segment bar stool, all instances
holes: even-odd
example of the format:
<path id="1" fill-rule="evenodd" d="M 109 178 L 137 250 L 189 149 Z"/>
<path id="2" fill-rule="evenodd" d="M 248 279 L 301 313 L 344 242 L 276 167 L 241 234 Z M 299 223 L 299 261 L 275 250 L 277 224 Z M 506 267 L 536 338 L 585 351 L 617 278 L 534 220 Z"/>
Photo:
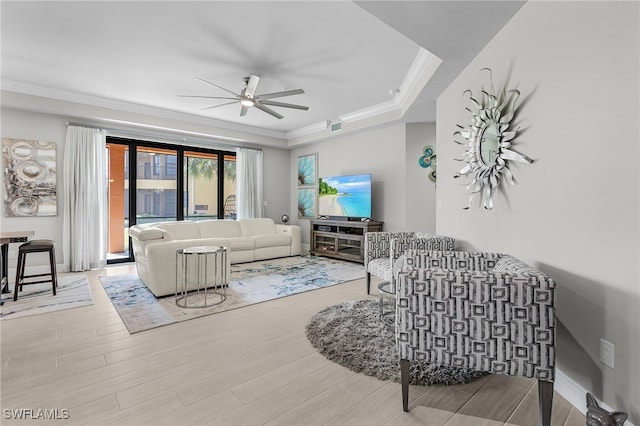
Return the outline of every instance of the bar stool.
<path id="1" fill-rule="evenodd" d="M 32 240 L 19 246 L 18 254 L 15 285 L 13 299 L 16 302 L 18 295 L 18 291 L 22 291 L 22 286 L 27 285 L 51 282 L 54 296 L 56 295 L 57 281 L 56 266 L 54 244 L 53 240 Z M 28 275 L 24 275 L 27 253 L 36 253 L 38 252 L 48 252 L 50 263 L 50 273 Z M 26 278 L 44 277 L 49 276 L 50 278 L 36 281 L 24 282 Z"/>

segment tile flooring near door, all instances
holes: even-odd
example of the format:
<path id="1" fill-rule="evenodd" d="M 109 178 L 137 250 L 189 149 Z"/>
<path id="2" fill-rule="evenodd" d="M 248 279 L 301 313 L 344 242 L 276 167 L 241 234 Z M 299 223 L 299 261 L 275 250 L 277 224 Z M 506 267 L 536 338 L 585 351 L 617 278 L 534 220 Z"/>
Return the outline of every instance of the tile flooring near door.
<path id="1" fill-rule="evenodd" d="M 245 307 L 131 335 L 126 330 L 99 283 L 98 276 L 126 274 L 136 271 L 131 264 L 87 272 L 95 305 L 1 322 L 1 392 L 2 424 L 29 424 L 22 420 L 13 420 L 6 410 L 46 410 L 69 418 L 56 424 L 149 425 L 410 425 L 538 425 L 537 382 L 529 379 L 492 375 L 466 385 L 449 386 L 411 387 L 410 413 L 402 412 L 400 385 L 353 372 L 320 356 L 306 339 L 304 325 L 313 314 L 329 305 L 364 298 L 365 282 L 360 280 Z M 583 426 L 585 421 L 583 415 L 557 393 L 554 398 L 552 425 Z"/>

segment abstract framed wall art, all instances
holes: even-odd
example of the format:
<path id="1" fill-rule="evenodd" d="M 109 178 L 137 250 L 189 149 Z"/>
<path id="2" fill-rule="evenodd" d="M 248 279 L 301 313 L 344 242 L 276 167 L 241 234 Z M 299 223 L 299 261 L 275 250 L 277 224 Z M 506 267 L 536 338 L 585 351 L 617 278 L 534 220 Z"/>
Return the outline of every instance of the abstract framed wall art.
<path id="1" fill-rule="evenodd" d="M 315 186 L 310 188 L 298 188 L 297 193 L 297 202 L 298 218 L 312 218 L 316 217 L 317 199 L 317 192 Z"/>
<path id="2" fill-rule="evenodd" d="M 56 176 L 56 144 L 52 142 L 6 138 L 2 138 L 2 151 L 4 175 L 4 217 L 53 216 L 57 215 Z"/>
<path id="3" fill-rule="evenodd" d="M 317 180 L 317 154 L 317 153 L 301 156 L 297 157 L 297 176 L 298 186 L 315 185 Z"/>

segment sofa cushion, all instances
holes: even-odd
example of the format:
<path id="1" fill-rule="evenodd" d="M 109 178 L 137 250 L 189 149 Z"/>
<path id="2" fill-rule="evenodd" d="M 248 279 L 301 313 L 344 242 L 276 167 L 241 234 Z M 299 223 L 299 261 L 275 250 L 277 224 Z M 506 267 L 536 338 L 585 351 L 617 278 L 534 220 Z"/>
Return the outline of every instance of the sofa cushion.
<path id="1" fill-rule="evenodd" d="M 255 245 L 256 249 L 261 248 L 283 246 L 290 246 L 292 240 L 291 236 L 287 235 L 258 235 L 252 238 L 255 240 Z"/>
<path id="2" fill-rule="evenodd" d="M 242 231 L 243 236 L 270 235 L 276 235 L 276 229 L 275 224 L 273 220 L 269 218 L 253 218 L 251 219 L 242 219 L 238 220 Z"/>
<path id="3" fill-rule="evenodd" d="M 256 246 L 256 242 L 254 237 L 235 237 L 229 239 L 230 244 L 228 247 L 232 252 L 237 251 L 254 250 Z"/>
<path id="4" fill-rule="evenodd" d="M 164 235 L 165 231 L 161 229 L 153 227 L 148 228 L 139 230 L 135 235 L 138 240 L 143 241 L 148 241 L 158 239 L 162 239 Z"/>
<path id="5" fill-rule="evenodd" d="M 164 238 L 173 240 L 196 239 L 200 238 L 200 232 L 197 223 L 188 221 L 180 221 L 178 222 L 165 222 L 156 224 L 155 227 L 164 230 L 165 232 Z"/>
<path id="6" fill-rule="evenodd" d="M 213 219 L 211 220 L 204 220 L 196 222 L 198 225 L 200 232 L 202 238 L 207 238 L 220 237 L 224 238 L 233 237 L 239 237 L 242 235 L 240 225 L 236 220 L 228 219 Z"/>
<path id="7" fill-rule="evenodd" d="M 367 267 L 367 272 L 381 279 L 387 281 L 391 281 L 393 273 L 390 258 L 378 258 L 368 262 Z"/>
<path id="8" fill-rule="evenodd" d="M 220 246 L 230 248 L 232 239 L 228 238 L 217 238 L 213 237 L 215 238 L 203 238 L 198 240 L 196 245 L 195 243 L 194 246 Z"/>

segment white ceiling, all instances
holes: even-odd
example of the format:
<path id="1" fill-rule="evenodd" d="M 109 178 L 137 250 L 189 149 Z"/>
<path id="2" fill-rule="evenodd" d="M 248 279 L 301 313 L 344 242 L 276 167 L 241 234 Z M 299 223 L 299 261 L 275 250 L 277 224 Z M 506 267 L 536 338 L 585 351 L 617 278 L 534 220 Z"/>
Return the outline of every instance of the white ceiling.
<path id="1" fill-rule="evenodd" d="M 522 2 L 492 2 L 378 1 L 353 3 L 348 1 L 232 1 L 157 1 L 105 2 L 83 1 L 60 2 L 1 1 L 2 89 L 8 91 L 109 106 L 120 105 L 123 110 L 134 110 L 138 106 L 209 118 L 256 131 L 275 132 L 284 136 L 349 114 L 393 101 L 392 89 L 412 87 L 417 98 L 402 119 L 406 121 L 434 121 L 436 97 L 521 6 Z M 221 96 L 228 94 L 195 78 L 203 78 L 237 93 L 243 89 L 242 77 L 257 73 L 261 77 L 258 94 L 302 87 L 306 93 L 276 100 L 309 106 L 309 111 L 273 107 L 285 117 L 280 120 L 254 108 L 240 118 L 240 104 L 202 110 L 216 104 L 215 100 L 179 97 L 179 94 Z M 425 87 L 412 65 L 419 52 L 425 54 L 427 49 L 443 61 Z"/>

